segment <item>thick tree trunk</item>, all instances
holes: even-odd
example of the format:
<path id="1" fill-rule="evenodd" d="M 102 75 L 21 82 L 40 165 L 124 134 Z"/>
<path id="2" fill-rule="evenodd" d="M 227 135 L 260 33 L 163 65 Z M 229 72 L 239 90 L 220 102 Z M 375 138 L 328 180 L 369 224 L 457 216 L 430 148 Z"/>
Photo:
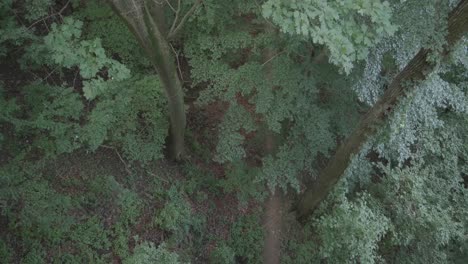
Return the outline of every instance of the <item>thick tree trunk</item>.
<path id="1" fill-rule="evenodd" d="M 296 207 L 299 219 L 303 219 L 312 213 L 313 211 L 332 189 L 341 177 L 348 166 L 352 155 L 357 153 L 361 147 L 367 140 L 369 136 L 374 134 L 382 123 L 388 118 L 388 114 L 392 111 L 398 100 L 404 96 L 406 92 L 415 88 L 410 85 L 403 85 L 409 81 L 414 81 L 423 80 L 426 74 L 433 70 L 435 65 L 428 61 L 429 50 L 422 49 L 395 78 L 378 102 L 364 115 L 357 127 L 350 136 L 338 149 L 325 168 L 318 177 L 300 198 L 298 205 Z M 468 0 L 462 0 L 449 16 L 449 24 L 448 29 L 447 44 L 444 55 L 448 54 L 453 47 L 463 36 L 468 30 Z"/>
<path id="2" fill-rule="evenodd" d="M 176 61 L 167 38 L 167 29 L 164 20 L 164 15 L 163 11 L 164 5 L 162 1 L 161 4 L 152 2 L 146 5 L 145 1 L 137 0 L 109 0 L 115 12 L 124 19 L 128 27 L 135 36 L 146 53 L 158 74 L 168 100 L 168 108 L 170 120 L 170 131 L 169 152 L 172 159 L 179 160 L 184 156 L 184 136 L 186 124 L 186 117 L 183 90 L 177 72 Z"/>

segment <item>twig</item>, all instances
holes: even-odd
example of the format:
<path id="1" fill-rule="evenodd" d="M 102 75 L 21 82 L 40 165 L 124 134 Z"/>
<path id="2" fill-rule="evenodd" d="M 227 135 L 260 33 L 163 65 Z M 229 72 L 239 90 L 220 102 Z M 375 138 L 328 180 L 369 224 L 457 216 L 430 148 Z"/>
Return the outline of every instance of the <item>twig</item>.
<path id="1" fill-rule="evenodd" d="M 173 12 L 177 13 L 177 12 L 173 6 L 171 5 L 169 0 L 165 0 L 166 2 Z M 180 0 L 178 1 L 178 5 L 180 6 Z M 179 10 L 179 7 L 178 8 Z"/>
<path id="2" fill-rule="evenodd" d="M 177 67 L 180 75 L 180 79 L 181 79 L 183 83 L 184 81 L 181 69 L 179 60 L 178 55 L 178 54 L 172 45 L 172 44 L 169 43 L 169 44 L 171 47 L 175 55 L 177 63 Z"/>
<path id="3" fill-rule="evenodd" d="M 41 79 L 41 82 L 43 82 L 47 80 L 60 66 L 55 67 L 50 73 L 49 72 L 47 76 Z"/>
<path id="4" fill-rule="evenodd" d="M 127 164 L 124 160 L 120 154 L 117 149 L 111 146 L 104 145 L 100 145 L 100 147 L 108 149 L 110 149 L 114 150 L 117 155 L 122 163 L 123 163 L 124 167 L 127 172 L 127 173 L 131 175 L 132 173 L 129 169 Z"/>
<path id="5" fill-rule="evenodd" d="M 159 179 L 167 183 L 168 183 L 170 182 L 166 179 L 160 176 L 158 176 L 150 171 L 148 171 L 148 175 L 149 173 L 150 175 Z"/>
<path id="6" fill-rule="evenodd" d="M 79 70 L 77 70 L 74 77 L 73 84 L 73 88 L 75 88 L 75 84 L 77 77 L 77 76 L 79 72 Z"/>
<path id="7" fill-rule="evenodd" d="M 266 61 L 260 66 L 262 66 L 266 65 L 268 63 L 281 54 L 285 52 L 285 50 L 284 50 L 280 52 L 279 52 Z"/>
<path id="8" fill-rule="evenodd" d="M 196 0 L 195 4 L 191 7 L 191 8 L 184 16 L 181 20 L 179 24 L 173 30 L 169 32 L 168 37 L 168 39 L 171 39 L 175 37 L 181 29 L 184 24 L 188 19 L 195 11 L 200 4 L 201 4 L 202 0 Z"/>
<path id="9" fill-rule="evenodd" d="M 51 14 L 32 23 L 31 25 L 27 27 L 28 30 L 32 28 L 35 25 L 41 22 L 46 20 L 47 19 L 57 15 L 61 16 L 61 14 L 67 7 L 71 1 L 72 0 L 70 0 L 56 13 Z"/>
<path id="10" fill-rule="evenodd" d="M 182 1 L 178 0 L 178 4 L 176 12 L 174 9 L 175 13 L 175 18 L 173 22 L 169 31 L 169 35 L 172 34 L 175 28 L 178 21 L 179 16 L 181 7 L 181 2 Z"/>

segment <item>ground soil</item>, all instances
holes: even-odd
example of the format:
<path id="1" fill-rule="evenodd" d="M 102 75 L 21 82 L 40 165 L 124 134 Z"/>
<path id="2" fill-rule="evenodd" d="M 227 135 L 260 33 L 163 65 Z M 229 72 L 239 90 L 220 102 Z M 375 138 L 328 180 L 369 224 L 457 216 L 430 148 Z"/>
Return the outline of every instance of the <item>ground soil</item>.
<path id="1" fill-rule="evenodd" d="M 264 244 L 263 257 L 264 263 L 273 264 L 279 264 L 281 255 L 281 246 L 283 215 L 283 206 L 282 197 L 281 192 L 277 191 L 269 197 L 265 204 L 264 226 L 265 230 L 265 239 Z"/>

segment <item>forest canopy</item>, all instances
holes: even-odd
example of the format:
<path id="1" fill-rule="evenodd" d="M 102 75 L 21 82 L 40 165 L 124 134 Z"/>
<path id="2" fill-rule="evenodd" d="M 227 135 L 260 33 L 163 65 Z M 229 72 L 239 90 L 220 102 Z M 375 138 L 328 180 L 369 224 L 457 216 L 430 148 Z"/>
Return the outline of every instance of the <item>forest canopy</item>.
<path id="1" fill-rule="evenodd" d="M 366 263 L 468 263 L 468 0 L 125 0 L 1 0 L 0 5 L 0 263 Z"/>

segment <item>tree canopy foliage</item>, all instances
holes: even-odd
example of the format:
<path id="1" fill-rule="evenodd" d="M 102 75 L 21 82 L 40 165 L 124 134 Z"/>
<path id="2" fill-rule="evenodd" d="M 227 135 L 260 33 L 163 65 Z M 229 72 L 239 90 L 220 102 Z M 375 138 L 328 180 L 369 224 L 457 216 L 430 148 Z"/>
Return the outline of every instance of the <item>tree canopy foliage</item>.
<path id="1" fill-rule="evenodd" d="M 0 6 L 0 260 L 9 263 L 263 263 L 267 252 L 278 251 L 276 263 L 466 263 L 468 259 L 468 0 L 290 0 L 233 1 L 223 0 L 89 0 L 1 1 Z M 278 228 L 279 249 L 266 250 L 269 228 Z M 273 197 L 281 197 L 281 204 L 269 204 Z M 270 220 L 281 224 L 277 227 L 268 224 Z M 278 214 L 270 215 L 272 205 Z"/>

